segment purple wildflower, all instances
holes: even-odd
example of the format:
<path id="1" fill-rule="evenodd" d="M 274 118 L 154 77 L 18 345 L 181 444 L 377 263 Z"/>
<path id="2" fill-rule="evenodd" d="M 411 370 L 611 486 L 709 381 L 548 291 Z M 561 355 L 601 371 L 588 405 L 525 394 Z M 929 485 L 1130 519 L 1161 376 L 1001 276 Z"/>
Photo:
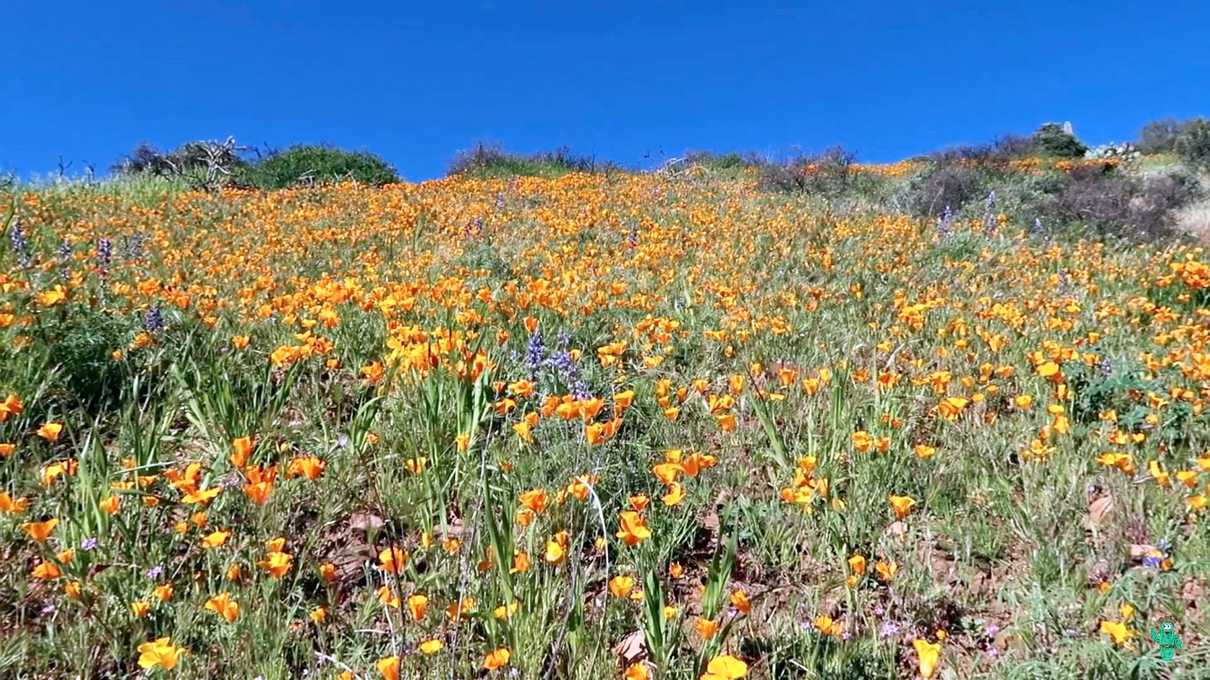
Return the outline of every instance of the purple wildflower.
<path id="1" fill-rule="evenodd" d="M 990 191 L 987 197 L 985 206 L 984 227 L 985 234 L 989 236 L 994 235 L 997 225 L 997 219 L 995 214 L 996 204 L 996 195 L 995 191 Z"/>
<path id="2" fill-rule="evenodd" d="M 543 339 L 539 328 L 531 335 L 527 345 L 526 358 L 526 364 L 528 368 L 531 379 L 536 380 L 538 372 L 544 361 L 546 352 L 543 343 Z"/>
<path id="3" fill-rule="evenodd" d="M 112 258 L 112 243 L 108 238 L 103 238 L 99 240 L 96 251 L 98 265 L 98 269 L 102 278 L 108 277 L 108 271 Z"/>
<path id="4" fill-rule="evenodd" d="M 164 328 L 164 321 L 161 309 L 158 302 L 146 311 L 144 318 L 143 325 L 145 330 L 150 333 L 156 333 L 160 331 Z"/>
<path id="5" fill-rule="evenodd" d="M 97 538 L 93 537 L 85 537 L 81 542 L 80 546 L 82 551 L 90 551 L 94 550 L 98 546 L 98 542 Z"/>
<path id="6" fill-rule="evenodd" d="M 146 235 L 140 233 L 126 240 L 126 254 L 125 256 L 127 260 L 136 260 L 143 256 L 143 248 L 144 244 L 147 239 Z"/>
<path id="7" fill-rule="evenodd" d="M 10 228 L 10 241 L 18 262 L 22 268 L 26 268 L 30 266 L 32 259 L 29 242 L 20 224 L 19 220 L 14 220 Z"/>
<path id="8" fill-rule="evenodd" d="M 549 362 L 559 373 L 568 387 L 573 397 L 579 400 L 592 398 L 587 386 L 580 380 L 578 367 L 570 351 L 570 334 L 563 330 L 558 337 L 557 344 L 558 350 L 550 356 Z"/>
<path id="9" fill-rule="evenodd" d="M 954 215 L 949 205 L 947 205 L 941 214 L 938 219 L 938 231 L 942 237 L 946 237 L 949 235 Z"/>

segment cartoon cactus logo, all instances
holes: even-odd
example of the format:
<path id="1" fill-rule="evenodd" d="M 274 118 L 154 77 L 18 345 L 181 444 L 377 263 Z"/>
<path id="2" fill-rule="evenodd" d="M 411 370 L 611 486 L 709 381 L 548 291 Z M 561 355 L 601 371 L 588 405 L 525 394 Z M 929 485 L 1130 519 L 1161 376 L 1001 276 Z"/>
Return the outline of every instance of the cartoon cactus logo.
<path id="1" fill-rule="evenodd" d="M 1177 635 L 1171 622 L 1163 622 L 1158 631 L 1153 627 L 1150 631 L 1151 639 L 1157 643 L 1160 647 L 1160 655 L 1163 660 L 1168 661 L 1173 660 L 1176 650 L 1181 648 L 1181 641 L 1178 635 Z"/>

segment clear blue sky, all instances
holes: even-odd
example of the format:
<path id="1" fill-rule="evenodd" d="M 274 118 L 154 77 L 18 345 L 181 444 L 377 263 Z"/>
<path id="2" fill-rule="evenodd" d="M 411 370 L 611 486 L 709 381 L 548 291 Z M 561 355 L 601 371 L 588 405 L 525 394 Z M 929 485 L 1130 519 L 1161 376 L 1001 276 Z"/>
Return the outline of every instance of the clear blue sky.
<path id="1" fill-rule="evenodd" d="M 483 139 L 525 152 L 567 144 L 575 151 L 643 167 L 692 148 L 773 153 L 843 144 L 868 160 L 891 160 L 953 144 L 985 141 L 1007 132 L 1028 132 L 1046 120 L 1071 120 L 1084 140 L 1096 143 L 1133 138 L 1141 125 L 1156 117 L 1210 115 L 1210 0 L 961 2 L 841 0 L 837 2 L 524 2 L 430 3 L 399 1 L 63 0 L 7 0 L 0 16 L 0 169 L 26 176 L 53 171 L 61 155 L 77 173 L 89 161 L 102 170 L 141 141 L 169 148 L 189 139 L 236 136 L 241 142 L 278 147 L 304 141 L 377 151 L 413 181 L 440 175 L 455 152 Z"/>

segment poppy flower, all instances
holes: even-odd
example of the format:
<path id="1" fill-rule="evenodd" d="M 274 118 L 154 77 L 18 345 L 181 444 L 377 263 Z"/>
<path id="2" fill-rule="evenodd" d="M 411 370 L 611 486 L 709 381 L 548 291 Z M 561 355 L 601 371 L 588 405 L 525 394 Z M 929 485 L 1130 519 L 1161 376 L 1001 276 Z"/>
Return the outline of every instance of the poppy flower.
<path id="1" fill-rule="evenodd" d="M 499 648 L 490 652 L 484 657 L 483 668 L 489 671 L 493 671 L 508 665 L 512 654 L 508 648 Z"/>
<path id="2" fill-rule="evenodd" d="M 423 654 L 429 656 L 436 654 L 444 648 L 444 644 L 441 640 L 435 639 L 430 639 L 421 642 L 418 646 L 419 651 Z"/>
<path id="3" fill-rule="evenodd" d="M 175 668 L 186 651 L 183 648 L 173 645 L 170 637 L 162 637 L 155 640 L 143 643 L 136 649 L 139 653 L 138 664 L 143 669 L 157 668 L 170 671 Z"/>
<path id="4" fill-rule="evenodd" d="M 632 576 L 620 575 L 612 578 L 608 583 L 608 587 L 611 594 L 618 598 L 626 598 L 631 592 L 635 584 L 635 580 Z"/>
<path id="5" fill-rule="evenodd" d="M 203 538 L 201 544 L 204 548 L 211 549 L 217 548 L 223 545 L 231 534 L 227 531 L 214 531 Z"/>
<path id="6" fill-rule="evenodd" d="M 382 569 L 388 573 L 393 574 L 397 574 L 401 572 L 406 565 L 409 556 L 407 552 L 398 547 L 388 547 L 379 552 L 379 562 Z"/>
<path id="7" fill-rule="evenodd" d="M 15 498 L 11 496 L 6 492 L 0 492 L 0 512 L 7 514 L 19 514 L 25 512 L 29 507 L 30 503 L 28 498 L 20 497 Z"/>
<path id="8" fill-rule="evenodd" d="M 645 520 L 637 513 L 633 511 L 624 511 L 619 515 L 620 529 L 615 535 L 629 546 L 633 546 L 651 537 L 651 531 L 647 526 Z"/>
<path id="9" fill-rule="evenodd" d="M 40 427 L 35 434 L 48 442 L 54 443 L 58 440 L 63 427 L 62 423 L 54 422 L 47 422 Z"/>
<path id="10" fill-rule="evenodd" d="M 420 621 L 425 617 L 427 610 L 428 600 L 427 596 L 420 594 L 413 594 L 407 598 L 407 605 L 409 613 L 413 621 Z"/>
<path id="11" fill-rule="evenodd" d="M 239 614 L 240 608 L 237 602 L 234 601 L 229 594 L 224 592 L 210 598 L 205 603 L 204 608 L 208 611 L 213 612 L 230 623 L 235 621 Z"/>
<path id="12" fill-rule="evenodd" d="M 931 643 L 924 639 L 918 638 L 913 641 L 913 646 L 916 652 L 918 660 L 919 672 L 923 678 L 931 678 L 935 672 L 940 657 L 941 645 L 937 643 Z"/>
<path id="13" fill-rule="evenodd" d="M 257 562 L 257 565 L 266 571 L 275 578 L 279 578 L 290 571 L 293 560 L 293 556 L 279 551 L 267 552 L 265 559 Z"/>
<path id="14" fill-rule="evenodd" d="M 748 595 L 744 590 L 736 590 L 730 594 L 729 600 L 732 606 L 740 613 L 746 615 L 750 613 L 752 605 Z"/>
<path id="15" fill-rule="evenodd" d="M 287 468 L 287 478 L 304 477 L 309 480 L 313 481 L 321 477 L 325 469 L 325 462 L 316 456 L 310 455 L 297 457 L 292 460 Z"/>
<path id="16" fill-rule="evenodd" d="M 700 680 L 737 680 L 747 676 L 748 668 L 747 664 L 734 656 L 724 654 L 711 659 L 707 666 L 706 673 L 701 676 Z"/>
<path id="17" fill-rule="evenodd" d="M 59 577 L 61 574 L 60 570 L 56 564 L 45 560 L 38 563 L 31 572 L 31 577 L 42 580 L 52 580 Z"/>
<path id="18" fill-rule="evenodd" d="M 917 503 L 917 501 L 909 496 L 890 495 L 888 501 L 897 519 L 902 519 L 906 517 Z"/>
<path id="19" fill-rule="evenodd" d="M 29 522 L 22 525 L 22 527 L 30 538 L 36 542 L 39 543 L 44 543 L 60 522 L 56 517 L 42 522 Z"/>
<path id="20" fill-rule="evenodd" d="M 376 667 L 384 680 L 398 680 L 400 669 L 400 658 L 396 655 L 379 659 L 376 663 Z"/>

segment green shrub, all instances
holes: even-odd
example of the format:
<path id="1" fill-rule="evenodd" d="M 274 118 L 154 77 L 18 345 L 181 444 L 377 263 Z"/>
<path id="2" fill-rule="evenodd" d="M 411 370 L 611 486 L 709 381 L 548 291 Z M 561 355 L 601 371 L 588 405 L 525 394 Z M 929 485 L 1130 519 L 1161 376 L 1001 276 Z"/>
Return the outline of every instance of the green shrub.
<path id="1" fill-rule="evenodd" d="M 46 352 L 48 364 L 58 367 L 53 376 L 51 395 L 64 404 L 71 406 L 82 405 L 93 410 L 102 409 L 116 404 L 125 382 L 125 374 L 122 362 L 114 360 L 110 353 L 125 346 L 136 331 L 136 327 L 131 319 L 97 310 L 85 305 L 78 305 L 60 314 L 47 315 L 35 329 L 34 335 L 39 350 Z"/>
<path id="2" fill-rule="evenodd" d="M 1186 122 L 1181 126 L 1180 131 L 1173 143 L 1173 149 L 1184 162 L 1195 168 L 1210 168 L 1210 120 L 1203 118 L 1195 118 Z"/>
<path id="3" fill-rule="evenodd" d="M 570 173 L 594 173 L 620 171 L 621 167 L 614 163 L 597 161 L 594 157 L 573 155 L 566 146 L 550 151 L 526 155 L 507 152 L 494 145 L 479 144 L 475 148 L 459 153 L 449 167 L 448 175 L 462 175 L 481 178 L 526 176 L 555 177 Z"/>
<path id="4" fill-rule="evenodd" d="M 1069 126 L 1062 125 L 1055 123 L 1045 123 L 1033 134 L 1033 140 L 1036 151 L 1041 154 L 1050 156 L 1071 158 L 1078 157 L 1083 157 L 1088 148 L 1071 131 Z"/>
<path id="5" fill-rule="evenodd" d="M 394 169 L 380 157 L 367 152 L 351 152 L 332 147 L 311 145 L 294 145 L 283 151 L 272 153 L 260 161 L 247 167 L 238 175 L 237 182 L 241 185 L 269 190 L 284 188 L 301 184 L 319 184 L 350 180 L 373 185 L 380 185 L 398 182 L 399 178 Z"/>
<path id="6" fill-rule="evenodd" d="M 1176 140 L 1180 133 L 1182 125 L 1176 120 L 1169 118 L 1153 121 L 1144 126 L 1140 133 L 1137 145 L 1141 153 L 1149 154 L 1168 153 L 1173 152 Z"/>
<path id="7" fill-rule="evenodd" d="M 685 154 L 683 162 L 689 165 L 696 165 L 710 170 L 721 171 L 737 171 L 764 165 L 762 160 L 754 154 L 742 154 L 734 152 L 724 153 L 717 153 L 706 151 L 693 151 Z"/>

